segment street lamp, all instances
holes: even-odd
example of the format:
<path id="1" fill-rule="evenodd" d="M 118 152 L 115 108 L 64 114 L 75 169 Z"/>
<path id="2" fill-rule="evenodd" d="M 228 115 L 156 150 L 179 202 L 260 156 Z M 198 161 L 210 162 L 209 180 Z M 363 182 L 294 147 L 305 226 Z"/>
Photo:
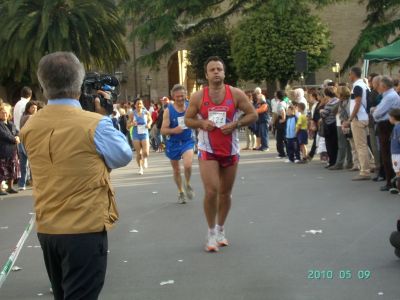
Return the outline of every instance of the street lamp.
<path id="1" fill-rule="evenodd" d="M 121 71 L 115 71 L 114 76 L 115 74 L 116 79 L 117 78 L 119 82 L 122 82 L 123 78 L 123 72 Z"/>
<path id="2" fill-rule="evenodd" d="M 145 79 L 148 89 L 148 92 L 149 100 L 151 100 L 151 87 L 152 77 L 151 79 L 150 75 L 147 75 Z"/>
<path id="3" fill-rule="evenodd" d="M 334 62 L 336 63 L 332 64 L 332 71 L 335 75 L 338 80 L 339 83 L 340 81 L 340 73 L 341 69 L 340 68 L 340 64 L 338 62 Z"/>

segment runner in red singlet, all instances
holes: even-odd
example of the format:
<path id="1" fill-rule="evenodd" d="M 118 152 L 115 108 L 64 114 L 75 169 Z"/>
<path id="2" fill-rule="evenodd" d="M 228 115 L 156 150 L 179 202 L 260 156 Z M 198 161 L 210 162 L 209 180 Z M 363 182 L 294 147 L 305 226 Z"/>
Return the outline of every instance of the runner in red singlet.
<path id="1" fill-rule="evenodd" d="M 199 129 L 198 140 L 200 174 L 203 182 L 205 192 L 204 201 L 204 209 L 209 229 L 205 251 L 218 251 L 218 246 L 227 246 L 228 242 L 225 236 L 224 226 L 231 204 L 231 194 L 237 170 L 237 165 L 239 158 L 239 148 L 238 129 L 242 126 L 247 126 L 257 121 L 257 114 L 244 93 L 239 89 L 224 84 L 225 72 L 224 62 L 218 57 L 210 57 L 205 64 L 205 72 L 208 82 L 208 86 L 192 95 L 185 117 L 185 122 L 188 127 Z M 239 110 L 244 114 L 239 121 L 238 116 Z"/>

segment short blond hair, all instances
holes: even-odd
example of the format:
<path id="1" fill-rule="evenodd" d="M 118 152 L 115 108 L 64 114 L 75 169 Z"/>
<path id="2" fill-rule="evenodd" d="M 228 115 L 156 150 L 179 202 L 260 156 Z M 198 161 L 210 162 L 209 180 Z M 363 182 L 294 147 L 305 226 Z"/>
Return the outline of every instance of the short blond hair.
<path id="1" fill-rule="evenodd" d="M 350 98 L 351 94 L 351 93 L 350 89 L 346 86 L 339 86 L 337 89 L 337 93 L 340 100 L 348 100 Z"/>
<path id="2" fill-rule="evenodd" d="M 12 118 L 12 106 L 10 104 L 6 103 L 2 102 L 4 103 L 0 103 L 0 111 L 4 111 L 3 110 L 7 112 L 8 114 L 8 120 L 11 120 Z"/>

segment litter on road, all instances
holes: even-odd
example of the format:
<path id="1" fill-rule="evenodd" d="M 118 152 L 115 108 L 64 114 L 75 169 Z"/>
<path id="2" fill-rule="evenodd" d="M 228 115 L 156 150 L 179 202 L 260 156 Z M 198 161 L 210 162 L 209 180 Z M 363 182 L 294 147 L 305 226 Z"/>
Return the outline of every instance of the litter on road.
<path id="1" fill-rule="evenodd" d="M 305 233 L 309 233 L 314 235 L 318 234 L 322 234 L 324 232 L 321 230 L 312 230 L 314 229 L 306 231 L 305 232 Z"/>
<path id="2" fill-rule="evenodd" d="M 164 281 L 159 284 L 162 286 L 167 285 L 171 285 L 175 283 L 174 280 L 167 280 L 169 281 Z"/>

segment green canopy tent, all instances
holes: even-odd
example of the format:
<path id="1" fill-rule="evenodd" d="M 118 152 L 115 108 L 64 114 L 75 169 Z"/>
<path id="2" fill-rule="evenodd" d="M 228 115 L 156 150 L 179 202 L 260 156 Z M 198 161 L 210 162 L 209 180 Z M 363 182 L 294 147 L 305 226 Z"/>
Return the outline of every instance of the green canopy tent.
<path id="1" fill-rule="evenodd" d="M 395 61 L 400 61 L 400 40 L 398 40 L 394 42 L 385 47 L 378 49 L 375 50 L 365 54 L 364 57 L 363 75 L 366 77 L 368 73 L 369 65 L 370 61 L 386 62 Z"/>

